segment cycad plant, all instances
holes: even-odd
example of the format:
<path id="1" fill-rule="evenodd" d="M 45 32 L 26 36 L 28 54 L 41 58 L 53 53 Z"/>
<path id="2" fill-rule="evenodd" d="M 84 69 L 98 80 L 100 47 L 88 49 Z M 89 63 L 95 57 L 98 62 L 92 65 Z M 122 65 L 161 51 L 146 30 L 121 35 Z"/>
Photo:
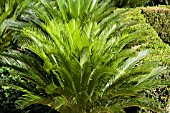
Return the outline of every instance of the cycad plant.
<path id="1" fill-rule="evenodd" d="M 147 55 L 147 50 L 145 50 L 138 52 L 133 48 L 127 48 L 126 44 L 140 37 L 136 34 L 125 32 L 119 35 L 118 31 L 125 25 L 121 22 L 122 12 L 114 13 L 114 8 L 112 8 L 111 0 L 107 0 L 100 2 L 97 0 L 39 0 L 39 2 L 34 3 L 31 7 L 24 11 L 21 17 L 25 22 L 6 20 L 6 28 L 19 31 L 19 33 L 24 34 L 24 40 L 20 50 L 9 50 L 0 54 L 1 59 L 0 64 L 10 68 L 10 75 L 20 77 L 11 81 L 5 81 L 0 78 L 0 84 L 5 86 L 12 87 L 25 93 L 15 103 L 22 109 L 32 104 L 42 104 L 50 106 L 60 112 L 63 113 L 108 112 L 116 113 L 123 112 L 125 107 L 134 106 L 150 109 L 154 111 L 162 112 L 164 111 L 159 103 L 152 98 L 146 98 L 141 91 L 152 88 L 158 85 L 163 85 L 163 81 L 155 77 L 166 69 L 163 67 L 159 67 L 156 62 L 151 62 L 143 63 L 141 60 Z"/>
<path id="2" fill-rule="evenodd" d="M 16 20 L 20 18 L 19 17 L 24 9 L 25 9 L 30 1 L 31 0 L 1 0 L 0 3 L 0 52 L 5 50 L 10 47 L 14 47 L 15 45 L 15 49 L 17 45 L 16 44 L 17 39 L 18 41 L 17 37 L 21 36 L 22 34 L 15 31 L 16 32 L 12 31 L 14 30 L 6 29 L 6 24 L 5 20 L 8 19 Z"/>
<path id="3" fill-rule="evenodd" d="M 8 2 L 9 1 L 5 2 L 5 0 L 1 0 L 3 1 L 0 1 L 0 48 L 1 52 L 3 48 L 4 51 L 4 48 L 8 46 L 12 40 L 9 35 L 12 34 L 8 31 L 5 31 L 4 24 L 3 26 L 3 21 L 12 13 L 14 5 L 14 1 Z"/>

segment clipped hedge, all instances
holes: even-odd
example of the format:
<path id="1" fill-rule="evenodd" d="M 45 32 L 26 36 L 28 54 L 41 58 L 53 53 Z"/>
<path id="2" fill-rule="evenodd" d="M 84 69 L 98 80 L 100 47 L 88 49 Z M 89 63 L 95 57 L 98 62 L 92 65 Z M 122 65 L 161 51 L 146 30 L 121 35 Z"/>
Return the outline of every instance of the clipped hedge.
<path id="1" fill-rule="evenodd" d="M 123 21 L 124 22 L 128 23 L 132 22 L 135 23 L 135 24 L 131 26 L 124 29 L 126 31 L 130 33 L 134 32 L 132 33 L 135 35 L 140 36 L 138 39 L 132 42 L 131 46 L 135 46 L 138 45 L 139 49 L 148 49 L 150 54 L 145 58 L 146 61 L 151 60 L 159 61 L 161 65 L 166 65 L 170 66 L 170 46 L 162 41 L 162 40 L 158 35 L 158 34 L 154 28 L 148 23 L 147 24 L 147 19 L 145 17 L 142 12 L 143 12 L 143 7 L 138 7 L 140 8 L 133 8 L 126 12 L 126 16 Z M 123 9 L 118 9 L 121 10 Z"/>
<path id="2" fill-rule="evenodd" d="M 139 7 L 139 8 L 130 9 L 126 14 L 125 16 L 126 16 L 123 20 L 123 22 L 127 23 L 131 22 L 135 23 L 135 24 L 129 27 L 123 28 L 125 29 L 121 32 L 127 32 L 132 33 L 137 36 L 139 36 L 136 40 L 132 41 L 131 45 L 128 46 L 131 47 L 135 47 L 139 49 L 140 50 L 144 49 L 148 49 L 149 53 L 145 59 L 144 58 L 145 62 L 150 61 L 158 61 L 160 65 L 163 65 L 168 67 L 169 69 L 170 65 L 170 48 L 169 44 L 165 43 L 164 42 L 158 35 L 158 34 L 152 26 L 148 23 L 147 24 L 147 20 L 143 14 L 142 15 L 143 8 Z M 146 91 L 146 96 L 156 97 L 159 101 L 161 101 L 163 106 L 167 106 L 168 102 L 168 94 L 169 96 L 168 88 L 166 87 L 160 87 L 158 86 L 157 88 L 153 88 L 153 90 L 151 91 Z M 166 73 L 161 76 L 164 80 L 170 80 L 169 74 L 170 72 L 167 71 Z M 145 110 L 143 111 L 148 112 L 150 111 L 145 111 Z M 121 10 L 123 9 L 118 9 Z M 165 109 L 164 107 L 163 109 Z"/>
<path id="3" fill-rule="evenodd" d="M 146 22 L 149 23 L 150 23 L 150 25 L 154 27 L 154 28 L 157 32 L 159 36 L 160 36 L 163 41 L 169 44 L 170 44 L 170 8 L 162 6 L 158 7 L 150 7 L 142 8 L 142 12 L 144 15 L 146 19 Z"/>

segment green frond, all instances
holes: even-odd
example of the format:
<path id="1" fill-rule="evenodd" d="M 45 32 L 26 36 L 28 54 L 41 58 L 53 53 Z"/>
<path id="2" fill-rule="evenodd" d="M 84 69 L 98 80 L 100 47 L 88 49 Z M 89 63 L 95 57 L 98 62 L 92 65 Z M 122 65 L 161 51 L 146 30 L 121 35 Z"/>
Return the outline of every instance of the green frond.
<path id="1" fill-rule="evenodd" d="M 123 64 L 124 65 L 119 66 L 121 67 L 116 70 L 121 74 L 123 74 L 129 67 L 134 66 L 135 63 L 144 58 L 147 54 L 147 50 L 142 50 L 144 51 L 140 51 L 136 57 L 133 57 L 126 60 Z"/>
<path id="2" fill-rule="evenodd" d="M 157 75 L 161 74 L 166 68 L 164 67 L 165 68 L 159 67 L 155 67 L 157 68 L 152 69 L 150 73 L 148 74 L 139 76 L 131 80 L 134 81 L 135 81 L 139 84 L 140 84 L 145 81 L 151 78 L 156 76 Z"/>
<path id="3" fill-rule="evenodd" d="M 139 95 L 136 97 L 131 99 L 127 99 L 123 104 L 122 106 L 126 107 L 135 106 L 145 109 L 151 110 L 155 112 L 160 112 L 161 113 L 166 112 L 164 111 L 166 110 L 161 108 L 161 104 L 160 101 L 157 100 L 153 98 L 148 98 L 143 95 Z"/>
<path id="4" fill-rule="evenodd" d="M 88 13 L 88 9 L 90 9 L 90 6 L 92 2 L 92 0 L 88 0 L 84 1 L 85 3 L 83 10 L 84 8 L 84 13 L 88 14 L 86 13 Z"/>
<path id="5" fill-rule="evenodd" d="M 155 67 L 159 64 L 156 62 L 144 62 L 143 64 L 139 65 L 133 69 L 130 73 L 130 75 L 140 74 L 144 73 L 145 74 L 150 73 L 150 72 L 153 68 L 154 67 Z"/>
<path id="6" fill-rule="evenodd" d="M 62 14 L 63 20 L 66 21 L 68 20 L 67 9 L 67 8 L 71 6 L 65 6 L 66 2 L 65 0 L 56 0 L 59 7 L 60 11 Z M 68 3 L 68 5 L 69 5 L 69 4 Z M 71 12 L 71 11 L 70 10 L 70 12 Z"/>
<path id="7" fill-rule="evenodd" d="M 95 88 L 98 84 L 97 83 L 99 78 L 100 80 L 100 77 L 105 76 L 111 74 L 111 75 L 116 73 L 113 72 L 115 71 L 110 68 L 104 66 L 98 65 L 91 74 L 88 80 L 88 84 L 86 85 L 88 85 L 88 89 L 89 95 L 92 95 L 95 90 Z"/>
<path id="8" fill-rule="evenodd" d="M 111 106 L 113 107 L 98 107 L 96 108 L 91 112 L 96 113 L 104 112 L 109 113 L 125 113 L 125 112 L 121 107 L 115 106 Z"/>
<path id="9" fill-rule="evenodd" d="M 5 83 L 9 81 L 4 82 L 2 78 L 0 80 L 0 85 L 5 86 L 12 88 L 14 88 L 18 90 L 22 91 L 26 93 L 32 93 L 32 92 L 20 86 L 14 85 L 12 82 L 14 81 L 11 81 L 11 83 Z"/>
<path id="10" fill-rule="evenodd" d="M 54 103 L 55 109 L 59 109 L 62 105 L 67 105 L 68 102 L 66 98 L 62 96 L 59 96 L 54 98 Z"/>
<path id="11" fill-rule="evenodd" d="M 9 2 L 5 4 L 5 11 L 2 15 L 1 13 L 0 19 L 0 23 L 2 23 L 7 17 L 7 16 L 11 15 L 10 14 L 13 10 L 14 5 L 15 1 L 16 0 L 9 0 L 11 1 L 7 1 Z"/>
<path id="12" fill-rule="evenodd" d="M 139 52 L 137 56 L 136 57 L 128 58 L 120 67 L 115 70 L 117 70 L 117 74 L 112 76 L 112 78 L 110 78 L 108 82 L 106 84 L 104 90 L 103 88 L 103 92 L 107 90 L 109 87 L 114 87 L 112 86 L 117 87 L 117 85 L 121 82 L 119 80 L 125 76 L 128 76 L 126 74 L 127 70 L 129 70 L 133 67 L 134 67 L 137 62 L 143 58 L 144 58 L 145 55 L 146 57 L 147 51 L 148 50 L 144 50 L 144 51 Z"/>
<path id="13" fill-rule="evenodd" d="M 26 108 L 28 106 L 34 104 L 38 103 L 36 102 L 38 101 L 45 100 L 41 97 L 36 95 L 30 94 L 24 94 L 26 95 L 21 95 L 23 96 L 19 98 L 15 103 L 17 106 L 18 107 L 22 109 Z M 47 99 L 46 101 L 48 101 Z"/>

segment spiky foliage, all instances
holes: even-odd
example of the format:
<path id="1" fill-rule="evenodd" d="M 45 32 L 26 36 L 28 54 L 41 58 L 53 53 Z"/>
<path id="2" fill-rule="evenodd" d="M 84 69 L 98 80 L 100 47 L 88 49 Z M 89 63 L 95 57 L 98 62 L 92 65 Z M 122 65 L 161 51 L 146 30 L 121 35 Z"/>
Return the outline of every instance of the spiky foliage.
<path id="1" fill-rule="evenodd" d="M 16 37 L 20 36 L 21 34 L 18 32 L 8 29 L 5 26 L 8 24 L 4 21 L 6 21 L 6 19 L 10 19 L 12 18 L 14 20 L 18 19 L 23 9 L 27 6 L 26 1 L 28 2 L 28 0 L 22 0 L 24 1 L 18 0 L 0 0 L 0 53 L 4 51 L 6 51 L 10 48 L 11 49 L 17 49 L 18 44 L 17 44 L 18 42 Z M 1 84 L 0 86 L 0 102 L 1 100 L 0 108 L 0 112 L 19 112 L 21 111 L 17 110 L 14 104 L 15 99 L 17 99 L 20 93 L 14 89 L 13 88 L 1 87 Z M 11 77 L 6 69 L 1 67 L 1 64 L 0 66 L 0 78 L 4 80 L 5 82 L 6 80 L 10 81 L 11 79 L 15 81 L 18 76 L 12 77 Z"/>
<path id="2" fill-rule="evenodd" d="M 145 89 L 149 89 L 157 85 L 165 84 L 160 80 L 154 78 L 166 69 L 158 66 L 156 62 L 152 62 L 136 64 L 147 55 L 147 50 L 137 52 L 132 48 L 124 48 L 127 44 L 138 37 L 137 35 L 125 33 L 120 35 L 116 32 L 121 28 L 123 24 L 119 22 L 121 17 L 123 16 L 121 12 L 114 13 L 111 7 L 111 0 L 107 0 L 100 2 L 97 0 L 58 0 L 54 1 L 44 0 L 39 0 L 41 1 L 35 4 L 31 9 L 25 10 L 25 12 L 22 16 L 25 21 L 29 22 L 30 25 L 24 23 L 7 21 L 8 28 L 20 30 L 31 43 L 25 43 L 20 51 L 16 50 L 10 50 L 1 54 L 0 57 L 1 59 L 0 64 L 4 66 L 12 68 L 11 75 L 15 76 L 18 75 L 22 78 L 18 81 L 4 81 L 0 78 L 0 84 L 10 86 L 26 93 L 15 102 L 22 109 L 32 104 L 43 104 L 48 105 L 61 112 L 67 113 L 102 112 L 100 111 L 109 112 L 124 112 L 123 108 L 130 106 L 138 106 L 144 108 L 151 109 L 154 111 L 163 112 L 158 101 L 146 97 L 143 101 L 143 96 L 141 92 Z"/>
<path id="3" fill-rule="evenodd" d="M 16 38 L 18 37 L 22 35 L 22 34 L 15 31 L 14 33 L 12 30 L 6 28 L 7 23 L 5 21 L 8 19 L 13 19 L 10 21 L 15 20 L 21 19 L 20 18 L 21 14 L 24 9 L 29 6 L 30 6 L 31 1 L 29 0 L 1 0 L 0 3 L 0 51 L 2 51 L 6 50 L 10 47 L 14 47 L 15 46 L 16 48 L 17 44 L 16 44 L 18 39 Z M 33 0 L 35 1 L 37 0 Z"/>
<path id="4" fill-rule="evenodd" d="M 1 14 L 0 19 L 0 46 L 1 44 L 0 49 L 1 51 L 3 47 L 4 49 L 4 47 L 9 45 L 9 44 L 12 39 L 11 39 L 3 34 L 3 32 L 5 32 L 4 26 L 3 26 L 2 22 L 10 15 L 13 10 L 12 7 L 13 9 L 14 1 L 9 2 L 5 3 L 5 0 L 1 0 L 3 1 L 0 1 L 0 16 Z"/>

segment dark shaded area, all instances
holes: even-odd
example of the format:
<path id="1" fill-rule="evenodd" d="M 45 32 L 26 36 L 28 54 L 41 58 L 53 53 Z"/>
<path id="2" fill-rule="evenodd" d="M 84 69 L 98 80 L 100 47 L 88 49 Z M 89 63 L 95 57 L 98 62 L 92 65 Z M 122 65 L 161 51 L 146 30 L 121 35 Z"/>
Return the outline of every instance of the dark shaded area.
<path id="1" fill-rule="evenodd" d="M 166 5 L 169 4 L 165 1 L 167 0 L 150 0 L 149 5 L 152 6 L 162 5 Z"/>
<path id="2" fill-rule="evenodd" d="M 15 106 L 15 102 L 18 98 L 24 94 L 23 92 L 19 91 L 16 90 L 12 88 L 6 89 L 5 89 L 0 86 L 0 113 L 60 113 L 50 107 L 46 105 L 36 104 L 29 106 L 23 110 L 19 109 Z M 1 67 L 0 77 L 7 76 L 9 76 L 10 75 L 8 70 L 5 70 L 7 69 Z"/>
<path id="3" fill-rule="evenodd" d="M 21 111 L 21 110 L 16 108 L 14 103 L 21 94 L 21 93 L 13 89 L 9 89 L 5 91 L 0 87 L 0 113 L 20 113 Z"/>
<path id="4" fill-rule="evenodd" d="M 130 107 L 124 108 L 124 111 L 127 113 L 137 113 L 138 110 L 139 112 L 140 108 L 138 107 L 132 106 L 134 107 Z"/>
<path id="5" fill-rule="evenodd" d="M 27 113 L 60 113 L 50 107 L 46 105 L 37 104 L 33 104 L 35 105 L 32 105 L 24 109 L 24 111 L 27 111 Z"/>

